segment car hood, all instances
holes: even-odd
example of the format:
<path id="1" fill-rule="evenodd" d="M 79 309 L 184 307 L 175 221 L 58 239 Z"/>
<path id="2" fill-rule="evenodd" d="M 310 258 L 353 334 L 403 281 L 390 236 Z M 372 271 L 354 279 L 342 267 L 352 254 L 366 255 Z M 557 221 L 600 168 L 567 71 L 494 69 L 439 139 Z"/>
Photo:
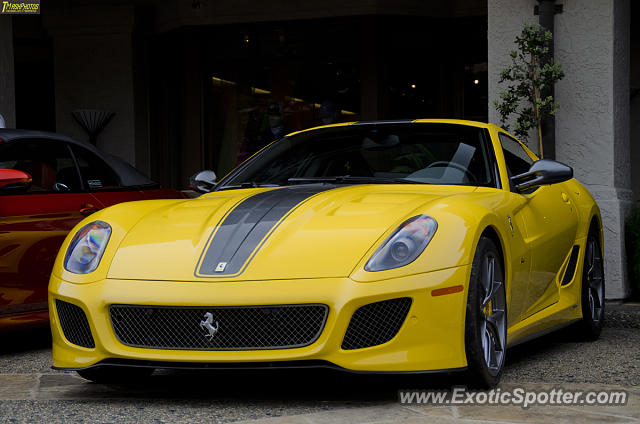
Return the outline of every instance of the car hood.
<path id="1" fill-rule="evenodd" d="M 155 210 L 144 217 L 126 234 L 112 260 L 108 278 L 183 281 L 212 281 L 294 279 L 349 276 L 366 255 L 383 241 L 383 237 L 409 217 L 423 212 L 427 203 L 437 203 L 446 197 L 475 191 L 473 187 L 407 185 L 370 185 L 336 186 L 325 183 L 277 188 L 232 190 L 212 193 L 193 200 L 173 204 Z"/>

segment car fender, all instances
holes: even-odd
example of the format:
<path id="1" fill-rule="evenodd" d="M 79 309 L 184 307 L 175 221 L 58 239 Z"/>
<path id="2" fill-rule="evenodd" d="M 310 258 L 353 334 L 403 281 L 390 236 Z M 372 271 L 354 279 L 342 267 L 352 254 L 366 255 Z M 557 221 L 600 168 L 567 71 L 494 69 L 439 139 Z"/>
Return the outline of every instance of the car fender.
<path id="1" fill-rule="evenodd" d="M 81 221 L 69 232 L 59 251 L 54 265 L 52 275 L 72 283 L 90 283 L 106 278 L 111 260 L 128 231 L 147 214 L 160 208 L 179 202 L 185 201 L 185 199 L 162 199 L 160 200 L 148 200 L 120 203 L 98 211 L 92 214 Z M 76 233 L 83 227 L 91 222 L 103 220 L 111 226 L 112 232 L 103 256 L 96 270 L 87 274 L 77 274 L 67 271 L 64 267 L 64 259 L 70 243 Z"/>
<path id="2" fill-rule="evenodd" d="M 510 235 L 510 229 L 503 209 L 508 201 L 504 193 L 498 190 L 493 190 L 484 194 L 473 194 L 449 197 L 446 200 L 424 205 L 405 217 L 407 219 L 414 215 L 424 214 L 432 217 L 438 222 L 438 228 L 430 243 L 415 261 L 402 267 L 376 272 L 365 271 L 364 266 L 375 252 L 404 220 L 393 224 L 388 230 L 366 254 L 352 272 L 351 279 L 360 282 L 372 282 L 466 265 L 472 263 L 478 241 L 487 228 L 491 228 L 498 237 L 507 273 L 511 259 L 510 250 L 506 241 Z"/>

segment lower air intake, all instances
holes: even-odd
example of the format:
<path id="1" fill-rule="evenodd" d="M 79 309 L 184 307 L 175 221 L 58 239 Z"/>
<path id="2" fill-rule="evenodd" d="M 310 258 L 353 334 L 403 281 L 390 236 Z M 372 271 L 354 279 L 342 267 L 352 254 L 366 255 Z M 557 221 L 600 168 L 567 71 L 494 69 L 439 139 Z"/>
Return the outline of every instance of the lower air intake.
<path id="1" fill-rule="evenodd" d="M 70 343 L 87 348 L 95 348 L 95 344 L 87 318 L 83 310 L 79 307 L 70 303 L 56 299 L 56 306 L 58 318 L 65 337 Z"/>
<path id="2" fill-rule="evenodd" d="M 397 334 L 406 318 L 412 302 L 411 298 L 405 297 L 368 304 L 358 308 L 352 317 L 342 343 L 342 349 L 347 350 L 359 349 L 379 345 L 388 342 Z"/>

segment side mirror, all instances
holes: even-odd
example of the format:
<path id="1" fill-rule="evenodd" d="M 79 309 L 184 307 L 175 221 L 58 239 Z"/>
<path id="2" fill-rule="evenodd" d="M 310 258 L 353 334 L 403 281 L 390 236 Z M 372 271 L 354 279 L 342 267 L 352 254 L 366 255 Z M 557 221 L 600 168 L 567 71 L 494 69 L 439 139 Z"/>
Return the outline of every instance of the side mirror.
<path id="1" fill-rule="evenodd" d="M 569 166 L 556 161 L 545 159 L 541 159 L 532 164 L 528 172 L 511 177 L 511 181 L 518 192 L 522 192 L 534 187 L 567 181 L 573 177 L 573 169 Z"/>
<path id="2" fill-rule="evenodd" d="M 25 189 L 29 187 L 32 181 L 32 177 L 27 173 L 19 170 L 9 169 L 0 169 L 0 190 Z"/>
<path id="3" fill-rule="evenodd" d="M 203 193 L 207 193 L 212 190 L 216 183 L 216 175 L 214 171 L 208 170 L 204 170 L 190 177 L 190 188 L 196 191 Z"/>

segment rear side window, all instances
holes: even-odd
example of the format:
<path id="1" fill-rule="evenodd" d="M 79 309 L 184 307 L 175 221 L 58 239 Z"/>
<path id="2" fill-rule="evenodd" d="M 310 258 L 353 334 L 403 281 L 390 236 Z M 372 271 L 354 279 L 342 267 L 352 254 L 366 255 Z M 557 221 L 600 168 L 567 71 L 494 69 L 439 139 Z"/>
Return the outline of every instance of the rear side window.
<path id="1" fill-rule="evenodd" d="M 519 142 L 503 133 L 499 133 L 499 138 L 502 146 L 509 177 L 521 174 L 527 172 L 534 161 L 529 156 L 520 144 Z"/>
<path id="2" fill-rule="evenodd" d="M 30 193 L 44 192 L 76 192 L 82 190 L 76 167 L 68 147 L 66 143 L 57 140 L 41 139 L 24 139 L 0 145 L 0 168 L 20 170 L 29 174 L 32 178 L 32 184 L 26 191 Z"/>
<path id="3" fill-rule="evenodd" d="M 81 147 L 72 145 L 71 148 L 78 163 L 81 177 L 86 188 L 90 191 L 96 191 L 113 189 L 121 187 L 119 179 L 116 174 L 103 160 L 93 153 Z"/>

